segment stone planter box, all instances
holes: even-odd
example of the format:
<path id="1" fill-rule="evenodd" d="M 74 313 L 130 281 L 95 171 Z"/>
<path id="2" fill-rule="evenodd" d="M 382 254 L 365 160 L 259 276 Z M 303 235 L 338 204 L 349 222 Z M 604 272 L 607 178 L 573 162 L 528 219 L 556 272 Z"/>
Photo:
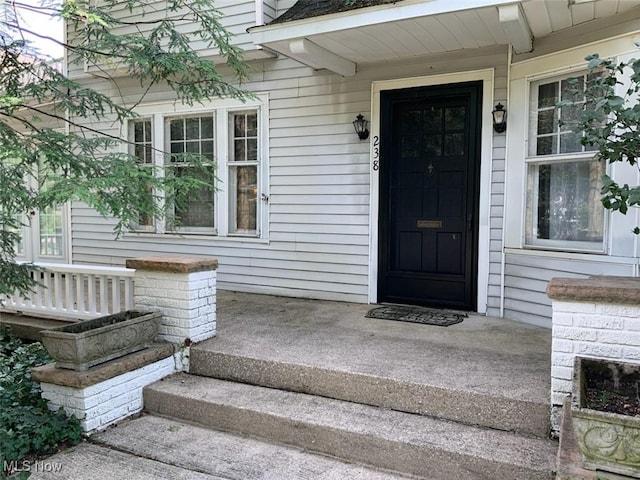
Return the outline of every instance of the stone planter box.
<path id="1" fill-rule="evenodd" d="M 640 417 L 619 414 L 590 409 L 585 407 L 585 392 L 590 373 L 594 372 L 598 369 L 610 370 L 612 377 L 614 371 L 627 377 L 640 379 L 640 365 L 605 360 L 576 357 L 575 362 L 572 405 L 571 412 L 577 441 L 582 454 L 584 467 L 591 470 L 601 470 L 625 475 L 640 479 Z"/>
<path id="2" fill-rule="evenodd" d="M 42 342 L 46 350 L 56 362 L 56 367 L 84 371 L 91 367 L 148 347 L 154 340 L 158 333 L 159 324 L 162 318 L 161 312 L 142 312 L 131 310 L 123 312 L 80 322 L 49 330 L 42 331 Z"/>

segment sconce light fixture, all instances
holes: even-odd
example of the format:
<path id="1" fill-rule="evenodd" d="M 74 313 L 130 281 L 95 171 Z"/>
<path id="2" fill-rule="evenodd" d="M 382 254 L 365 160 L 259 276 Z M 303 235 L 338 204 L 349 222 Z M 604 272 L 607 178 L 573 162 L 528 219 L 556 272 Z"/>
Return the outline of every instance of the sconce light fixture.
<path id="1" fill-rule="evenodd" d="M 362 114 L 358 114 L 355 120 L 352 122 L 355 130 L 360 140 L 365 140 L 369 137 L 369 132 L 367 128 L 369 122 L 365 120 Z"/>
<path id="2" fill-rule="evenodd" d="M 493 126 L 496 133 L 502 133 L 506 131 L 507 126 L 506 121 L 507 113 L 502 104 L 498 103 L 495 108 L 492 112 L 493 120 Z"/>

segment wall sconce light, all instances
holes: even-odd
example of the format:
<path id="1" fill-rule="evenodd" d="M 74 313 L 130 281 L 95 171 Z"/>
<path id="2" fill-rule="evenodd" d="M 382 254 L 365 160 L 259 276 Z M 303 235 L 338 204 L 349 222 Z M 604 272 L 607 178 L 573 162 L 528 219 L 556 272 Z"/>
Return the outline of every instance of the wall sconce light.
<path id="1" fill-rule="evenodd" d="M 369 132 L 367 128 L 369 122 L 365 120 L 362 114 L 358 114 L 355 120 L 352 122 L 355 130 L 360 140 L 365 140 L 369 137 Z"/>
<path id="2" fill-rule="evenodd" d="M 507 113 L 502 104 L 498 103 L 495 108 L 492 112 L 493 120 L 493 126 L 496 133 L 501 133 L 505 132 L 507 127 L 506 120 Z"/>

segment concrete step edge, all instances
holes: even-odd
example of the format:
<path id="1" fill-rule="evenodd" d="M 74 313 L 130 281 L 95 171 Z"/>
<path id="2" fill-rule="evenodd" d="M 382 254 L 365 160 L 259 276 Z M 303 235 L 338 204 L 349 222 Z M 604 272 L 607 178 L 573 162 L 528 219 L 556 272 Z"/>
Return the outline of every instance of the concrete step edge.
<path id="1" fill-rule="evenodd" d="M 216 352 L 204 349 L 192 348 L 190 373 L 202 376 L 303 393 L 387 408 L 400 411 L 437 417 L 471 425 L 478 425 L 501 430 L 510 431 L 547 438 L 549 434 L 549 405 L 497 396 L 445 389 L 440 387 L 414 383 L 383 377 L 345 371 L 326 369 L 313 366 L 287 363 Z"/>
<path id="2" fill-rule="evenodd" d="M 174 466 L 189 471 L 199 472 L 219 478 L 238 480 L 254 479 L 269 480 L 318 480 L 330 478 L 335 479 L 397 480 L 409 478 L 400 474 L 378 470 L 360 464 L 348 463 L 336 458 L 316 454 L 289 446 L 280 445 L 232 433 L 226 433 L 179 420 L 153 415 L 144 415 L 138 418 L 120 423 L 114 428 L 92 435 L 90 442 L 129 454 Z"/>
<path id="3" fill-rule="evenodd" d="M 432 418 L 304 394 L 182 374 L 171 377 L 146 388 L 144 395 L 145 409 L 151 413 L 197 423 L 217 430 L 235 432 L 297 447 L 380 468 L 439 480 L 508 478 L 512 480 L 551 479 L 557 445 L 551 441 L 483 428 L 469 426 Z"/>

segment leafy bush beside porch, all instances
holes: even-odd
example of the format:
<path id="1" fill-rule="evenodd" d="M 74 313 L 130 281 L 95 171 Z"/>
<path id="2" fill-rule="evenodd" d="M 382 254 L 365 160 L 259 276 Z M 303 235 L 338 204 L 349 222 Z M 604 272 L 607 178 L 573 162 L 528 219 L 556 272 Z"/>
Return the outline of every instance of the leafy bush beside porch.
<path id="1" fill-rule="evenodd" d="M 18 339 L 0 333 L 0 476 L 5 477 L 11 473 L 12 463 L 28 457 L 37 457 L 51 453 L 63 445 L 71 445 L 79 443 L 82 437 L 82 432 L 79 420 L 72 416 L 68 416 L 62 409 L 54 412 L 48 409 L 46 400 L 41 397 L 39 384 L 31 379 L 31 368 L 52 362 L 41 343 L 25 343 Z"/>

